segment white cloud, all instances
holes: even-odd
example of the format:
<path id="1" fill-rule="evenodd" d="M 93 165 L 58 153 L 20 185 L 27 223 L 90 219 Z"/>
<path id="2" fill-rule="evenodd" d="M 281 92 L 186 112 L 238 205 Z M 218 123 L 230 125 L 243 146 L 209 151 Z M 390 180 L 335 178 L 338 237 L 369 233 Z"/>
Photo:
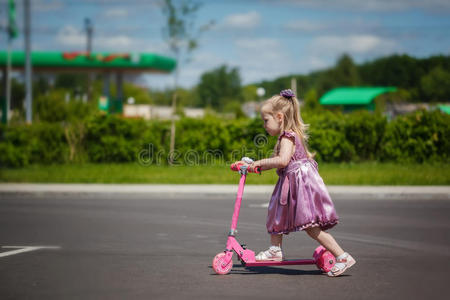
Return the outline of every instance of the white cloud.
<path id="1" fill-rule="evenodd" d="M 105 10 L 103 14 L 105 17 L 110 18 L 120 18 L 127 17 L 129 14 L 127 10 L 125 8 L 121 7 L 113 7 L 115 8 L 110 8 Z"/>
<path id="2" fill-rule="evenodd" d="M 237 49 L 237 61 L 238 61 L 244 84 L 265 79 L 272 79 L 278 76 L 284 75 L 298 71 L 298 60 L 293 58 L 288 50 L 290 48 L 285 47 L 280 40 L 269 38 L 258 38 L 254 39 L 240 39 L 235 41 L 235 45 Z"/>
<path id="3" fill-rule="evenodd" d="M 295 5 L 325 9 L 335 10 L 338 9 L 348 11 L 377 11 L 382 12 L 403 11 L 413 9 L 421 9 L 434 12 L 449 12 L 450 8 L 450 1 L 446 0 L 429 0 L 425 1 L 421 0 L 367 0 L 363 1 L 359 0 L 342 0 L 338 1 L 326 0 L 282 0 L 283 2 Z"/>
<path id="4" fill-rule="evenodd" d="M 360 16 L 355 17 L 350 17 L 320 20 L 310 20 L 304 19 L 289 21 L 282 26 L 284 30 L 311 34 L 320 34 L 335 35 L 368 32 L 372 33 L 376 31 L 384 30 L 383 24 L 376 20 L 364 19 Z"/>
<path id="5" fill-rule="evenodd" d="M 93 47 L 94 51 L 119 51 L 142 52 L 168 53 L 168 47 L 160 40 L 156 40 L 139 38 L 135 38 L 125 35 L 114 35 L 94 34 L 93 39 Z M 66 25 L 60 30 L 56 36 L 56 40 L 57 44 L 67 49 L 68 48 L 80 50 L 86 48 L 86 34 L 82 31 L 70 25 Z"/>
<path id="6" fill-rule="evenodd" d="M 327 67 L 329 67 L 330 63 L 325 60 L 319 57 L 313 56 L 308 59 L 303 60 L 303 63 L 302 63 L 304 70 L 309 70 L 307 71 L 314 70 L 323 69 Z"/>
<path id="7" fill-rule="evenodd" d="M 224 20 L 224 25 L 226 28 L 243 29 L 251 29 L 257 27 L 261 22 L 261 18 L 260 14 L 254 11 L 242 14 L 235 14 L 227 16 Z"/>
<path id="8" fill-rule="evenodd" d="M 130 49 L 133 43 L 133 40 L 128 36 L 120 35 L 118 36 L 104 37 L 100 37 L 97 41 L 97 43 L 102 46 L 101 47 L 105 48 L 118 49 L 124 49 L 122 50 Z"/>
<path id="9" fill-rule="evenodd" d="M 226 65 L 231 66 L 231 63 L 211 52 L 202 51 L 204 52 L 196 52 L 193 57 L 190 63 L 181 65 L 178 84 L 182 87 L 188 88 L 198 84 L 200 77 L 204 72 L 209 71 L 222 65 Z M 164 74 L 160 76 L 156 74 L 146 75 L 143 77 L 147 85 L 152 87 L 161 89 L 168 88 L 173 88 L 174 84 L 174 74 Z"/>
<path id="10" fill-rule="evenodd" d="M 64 5 L 63 1 L 59 0 L 48 1 L 44 0 L 33 0 L 35 1 L 31 1 L 31 9 L 34 11 L 41 12 L 45 12 L 56 11 L 61 10 L 64 6 Z"/>
<path id="11" fill-rule="evenodd" d="M 58 33 L 56 37 L 56 41 L 60 44 L 64 46 L 73 47 L 84 47 L 86 44 L 86 39 L 85 34 L 81 32 L 73 26 L 67 25 L 62 28 Z"/>
<path id="12" fill-rule="evenodd" d="M 365 35 L 333 36 L 321 36 L 314 39 L 308 47 L 310 52 L 321 54 L 349 53 L 350 54 L 385 54 L 397 50 L 397 44 L 393 41 L 376 36 L 367 34 Z"/>
<path id="13" fill-rule="evenodd" d="M 394 41 L 376 36 L 367 34 L 367 35 L 328 36 L 321 36 L 314 39 L 306 46 L 304 55 L 302 57 L 301 70 L 305 73 L 312 71 L 327 68 L 335 64 L 337 58 L 344 53 L 349 54 L 356 62 L 394 53 L 400 51 L 401 47 Z"/>
<path id="14" fill-rule="evenodd" d="M 238 49 L 239 54 L 245 59 L 250 58 L 259 64 L 263 60 L 279 59 L 282 48 L 282 45 L 280 41 L 275 39 L 269 38 L 254 38 L 252 39 L 239 39 L 235 41 L 235 45 Z"/>
<path id="15" fill-rule="evenodd" d="M 197 84 L 200 79 L 200 77 L 204 72 L 209 71 L 222 65 L 230 65 L 230 63 L 226 61 L 226 59 L 222 58 L 211 52 L 203 51 L 199 52 L 196 52 L 188 64 L 181 65 L 180 74 L 180 86 L 188 87 Z"/>
<path id="16" fill-rule="evenodd" d="M 296 20 L 288 22 L 284 26 L 284 28 L 288 30 L 299 31 L 311 32 L 325 29 L 327 27 L 325 24 L 317 22 L 318 21 L 300 20 Z"/>

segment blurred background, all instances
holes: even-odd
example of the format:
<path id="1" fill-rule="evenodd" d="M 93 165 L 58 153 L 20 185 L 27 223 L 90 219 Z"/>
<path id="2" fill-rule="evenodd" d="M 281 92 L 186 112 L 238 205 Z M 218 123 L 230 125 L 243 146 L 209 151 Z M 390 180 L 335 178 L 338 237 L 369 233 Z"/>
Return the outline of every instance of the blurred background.
<path id="1" fill-rule="evenodd" d="M 131 182 L 154 183 L 234 183 L 236 179 L 224 171 L 224 165 L 245 155 L 259 159 L 271 154 L 277 138 L 266 135 L 258 112 L 262 101 L 286 88 L 294 89 L 300 101 L 302 117 L 311 126 L 309 145 L 320 164 L 326 184 L 449 184 L 450 136 L 450 17 L 449 1 L 374 1 L 289 1 L 249 0 L 245 1 L 117 0 L 0 0 L 0 51 L 2 124 L 0 128 L 0 180 L 6 182 Z M 277 176 L 273 171 L 253 183 L 272 183 Z M 193 175 L 192 170 L 206 166 L 211 172 Z"/>

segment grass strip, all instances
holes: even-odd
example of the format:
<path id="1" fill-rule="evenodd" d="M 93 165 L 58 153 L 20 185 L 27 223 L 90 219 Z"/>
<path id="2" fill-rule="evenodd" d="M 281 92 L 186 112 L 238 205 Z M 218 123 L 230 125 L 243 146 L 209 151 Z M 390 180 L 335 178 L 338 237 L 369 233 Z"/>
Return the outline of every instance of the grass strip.
<path id="1" fill-rule="evenodd" d="M 47 183 L 131 183 L 154 184 L 237 184 L 239 179 L 238 174 L 230 170 L 228 165 L 170 166 L 143 166 L 136 163 L 114 164 L 87 164 L 41 165 L 33 165 L 16 169 L 0 168 L 0 182 Z M 323 163 L 319 165 L 319 172 L 326 184 L 331 185 L 450 185 L 450 164 L 404 164 L 369 162 L 360 163 Z M 260 175 L 252 174 L 246 178 L 248 184 L 275 184 L 278 177 L 275 170 L 269 170 Z"/>

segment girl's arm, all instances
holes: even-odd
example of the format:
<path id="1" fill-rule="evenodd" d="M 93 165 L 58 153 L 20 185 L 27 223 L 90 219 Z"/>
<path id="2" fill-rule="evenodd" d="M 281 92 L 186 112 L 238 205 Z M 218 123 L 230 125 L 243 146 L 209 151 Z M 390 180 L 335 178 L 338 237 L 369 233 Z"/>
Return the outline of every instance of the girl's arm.
<path id="1" fill-rule="evenodd" d="M 274 168 L 282 168 L 286 167 L 289 163 L 293 154 L 294 147 L 294 143 L 289 137 L 283 137 L 280 142 L 280 150 L 278 155 L 274 155 L 273 157 L 260 160 L 254 162 L 251 166 L 257 167 L 255 166 L 260 166 L 262 170 L 268 170 Z"/>

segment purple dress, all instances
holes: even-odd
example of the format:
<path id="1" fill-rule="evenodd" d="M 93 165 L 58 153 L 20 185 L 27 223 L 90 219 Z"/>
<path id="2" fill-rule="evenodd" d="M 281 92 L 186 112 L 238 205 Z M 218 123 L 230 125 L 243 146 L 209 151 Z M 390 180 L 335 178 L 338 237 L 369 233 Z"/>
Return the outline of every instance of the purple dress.
<path id="1" fill-rule="evenodd" d="M 339 219 L 332 201 L 323 181 L 318 172 L 318 166 L 315 160 L 308 158 L 303 144 L 297 134 L 285 131 L 278 138 L 279 142 L 283 136 L 295 140 L 295 151 L 288 165 L 282 169 L 277 169 L 277 173 L 279 177 L 271 198 L 268 209 L 267 223 L 266 223 L 269 234 L 287 234 L 291 232 L 302 230 L 312 227 L 320 226 L 322 230 L 330 229 L 337 224 Z"/>

